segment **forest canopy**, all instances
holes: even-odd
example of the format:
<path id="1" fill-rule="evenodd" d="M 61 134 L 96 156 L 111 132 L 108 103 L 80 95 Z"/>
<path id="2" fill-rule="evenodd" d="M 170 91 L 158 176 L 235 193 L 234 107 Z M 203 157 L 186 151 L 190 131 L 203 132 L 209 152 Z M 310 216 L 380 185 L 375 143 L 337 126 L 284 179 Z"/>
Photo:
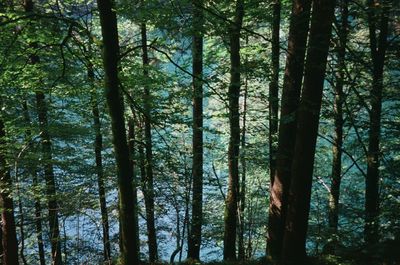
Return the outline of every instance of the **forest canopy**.
<path id="1" fill-rule="evenodd" d="M 228 262 L 290 265 L 307 264 L 400 264 L 400 222 L 400 2 L 396 0 L 221 0 L 217 1 L 203 0 L 0 0 L 0 265 L 120 264 L 125 265 L 167 263 Z"/>

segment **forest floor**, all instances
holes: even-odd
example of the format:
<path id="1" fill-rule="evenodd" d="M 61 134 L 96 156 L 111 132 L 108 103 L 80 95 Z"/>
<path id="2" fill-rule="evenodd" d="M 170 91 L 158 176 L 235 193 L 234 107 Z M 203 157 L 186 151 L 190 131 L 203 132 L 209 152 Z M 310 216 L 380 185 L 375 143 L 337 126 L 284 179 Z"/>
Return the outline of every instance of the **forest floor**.
<path id="1" fill-rule="evenodd" d="M 397 256 L 391 256 L 369 257 L 366 255 L 358 253 L 354 253 L 353 257 L 345 256 L 347 257 L 332 255 L 323 255 L 316 257 L 309 257 L 306 263 L 299 264 L 294 265 L 400 265 L 400 245 L 399 250 Z M 218 261 L 213 262 L 203 263 L 196 261 L 187 261 L 180 263 L 174 263 L 180 265 L 278 265 L 271 261 L 261 257 L 261 259 L 245 261 L 230 262 Z M 166 265 L 170 263 L 161 264 L 161 263 L 157 265 Z M 150 265 L 146 263 L 142 265 Z"/>
<path id="2" fill-rule="evenodd" d="M 370 255 L 369 253 L 355 252 L 353 253 L 349 252 L 341 256 L 335 255 L 324 255 L 309 257 L 306 263 L 302 264 L 295 264 L 298 265 L 400 265 L 400 244 L 396 252 L 397 253 L 391 253 L 387 255 L 389 253 L 377 253 L 377 255 Z M 208 265 L 275 265 L 275 263 L 270 260 L 267 260 L 264 256 L 264 258 L 242 262 L 225 262 L 219 261 L 206 263 L 202 263 L 191 261 L 187 261 L 179 264 L 182 265 L 201 265 L 199 264 Z"/>

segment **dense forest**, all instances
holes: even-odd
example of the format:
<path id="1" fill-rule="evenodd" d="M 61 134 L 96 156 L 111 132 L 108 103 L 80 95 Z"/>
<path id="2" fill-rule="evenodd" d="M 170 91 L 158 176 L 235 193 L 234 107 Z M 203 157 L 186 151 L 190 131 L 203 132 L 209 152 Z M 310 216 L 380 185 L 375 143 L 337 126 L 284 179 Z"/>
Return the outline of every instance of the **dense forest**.
<path id="1" fill-rule="evenodd" d="M 123 265 L 173 263 L 199 264 L 204 263 L 305 265 L 314 264 L 364 264 L 379 265 L 400 264 L 400 1 L 394 0 L 9 0 L 0 0 L 0 252 L 2 265 L 119 264 Z"/>

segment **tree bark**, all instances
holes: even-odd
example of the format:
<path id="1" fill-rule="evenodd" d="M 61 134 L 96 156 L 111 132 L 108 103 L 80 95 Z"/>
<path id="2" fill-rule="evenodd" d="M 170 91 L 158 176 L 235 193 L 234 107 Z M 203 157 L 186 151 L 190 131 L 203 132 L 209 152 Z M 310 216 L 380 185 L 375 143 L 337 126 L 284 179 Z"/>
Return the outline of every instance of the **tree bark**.
<path id="1" fill-rule="evenodd" d="M 332 234 L 335 235 L 338 231 L 338 223 L 339 201 L 341 178 L 343 135 L 343 105 L 344 99 L 343 90 L 345 74 L 345 61 L 347 37 L 348 25 L 348 0 L 340 0 L 339 5 L 341 17 L 338 28 L 338 39 L 339 37 L 337 56 L 338 61 L 337 65 L 336 84 L 334 89 L 335 94 L 334 103 L 334 126 L 335 126 L 332 150 L 333 155 L 332 168 L 332 179 L 329 197 L 329 226 Z"/>
<path id="2" fill-rule="evenodd" d="M 246 74 L 244 87 L 243 106 L 243 119 L 242 123 L 240 155 L 240 160 L 242 172 L 240 187 L 238 210 L 239 210 L 239 224 L 238 247 L 238 261 L 245 261 L 246 257 L 244 242 L 245 222 L 246 193 L 246 177 L 247 173 L 246 154 L 246 133 L 247 105 L 248 89 L 247 72 Z"/>
<path id="3" fill-rule="evenodd" d="M 280 45 L 280 17 L 281 5 L 280 0 L 274 0 L 273 7 L 272 44 L 271 54 L 272 66 L 272 74 L 270 83 L 269 88 L 269 160 L 270 176 L 271 186 L 273 185 L 276 166 L 277 141 L 278 123 L 279 96 L 279 67 Z"/>
<path id="4" fill-rule="evenodd" d="M 12 186 L 12 182 L 8 165 L 7 164 L 5 152 L 6 148 L 5 146 L 6 142 L 5 137 L 6 137 L 4 123 L 1 116 L 0 119 L 0 197 L 2 238 L 2 247 L 3 251 L 2 260 L 4 265 L 19 265 L 18 256 L 18 245 L 16 233 L 16 228 L 14 216 L 14 207 L 13 200 L 11 196 Z"/>
<path id="5" fill-rule="evenodd" d="M 48 127 L 47 107 L 46 105 L 44 92 L 36 91 L 36 101 L 39 125 L 41 138 L 42 154 L 42 158 L 44 170 L 44 175 L 46 186 L 46 194 L 48 203 L 50 235 L 52 258 L 52 264 L 57 265 L 62 265 L 61 250 L 60 237 L 58 213 L 58 207 L 57 196 L 54 172 L 52 160 L 52 145 Z"/>
<path id="6" fill-rule="evenodd" d="M 304 79 L 304 83 L 301 100 L 298 112 L 298 120 L 296 132 L 296 141 L 291 170 L 292 177 L 288 201 L 288 207 L 286 220 L 282 254 L 284 264 L 304 264 L 306 257 L 306 249 L 305 247 L 308 224 L 308 218 L 310 207 L 311 191 L 316 142 L 317 138 L 320 112 L 327 58 L 331 34 L 332 24 L 334 13 L 335 1 L 331 0 L 314 0 L 309 42 L 307 52 Z"/>
<path id="7" fill-rule="evenodd" d="M 374 1 L 370 0 L 368 3 L 368 20 L 372 66 L 372 87 L 370 93 L 370 103 L 371 107 L 370 112 L 368 153 L 367 162 L 367 171 L 365 197 L 365 240 L 368 245 L 374 244 L 379 241 L 379 187 L 380 143 L 381 120 L 382 104 L 383 80 L 383 75 L 387 45 L 389 12 L 388 3 L 381 1 Z M 379 35 L 376 34 L 377 27 L 379 30 Z"/>
<path id="8" fill-rule="evenodd" d="M 137 248 L 136 243 L 135 209 L 136 205 L 133 204 L 134 198 L 132 186 L 133 176 L 132 168 L 126 134 L 124 114 L 124 105 L 122 92 L 119 86 L 118 69 L 119 47 L 118 38 L 117 21 L 114 4 L 112 0 L 97 0 L 98 5 L 103 43 L 103 62 L 105 73 L 105 93 L 111 120 L 111 125 L 117 170 L 119 193 L 119 205 L 121 240 L 121 263 L 124 265 L 138 264 L 139 258 L 136 251 Z"/>
<path id="9" fill-rule="evenodd" d="M 52 264 L 57 265 L 62 265 L 62 258 L 60 242 L 57 195 L 54 172 L 52 160 L 52 145 L 48 127 L 48 112 L 45 99 L 45 94 L 40 90 L 35 91 L 38 120 L 40 132 L 42 152 L 42 157 L 44 172 L 44 177 L 46 185 L 46 194 L 48 205 L 48 209 L 49 213 L 48 217 L 50 232 L 50 236 L 52 260 Z M 25 0 L 24 3 L 25 12 L 29 13 L 33 12 L 34 5 L 32 0 Z M 30 64 L 34 64 L 39 63 L 39 57 L 36 55 L 30 55 Z"/>
<path id="10" fill-rule="evenodd" d="M 32 184 L 34 192 L 35 210 L 35 223 L 36 233 L 38 248 L 39 259 L 40 265 L 45 265 L 45 254 L 43 240 L 42 217 L 42 208 L 40 198 L 40 196 L 37 191 L 39 187 L 38 175 L 36 165 L 29 166 L 30 173 L 32 171 Z M 32 135 L 30 127 L 31 127 L 31 120 L 28 107 L 26 99 L 23 104 L 24 119 L 28 128 L 25 133 L 28 141 L 30 141 L 30 148 L 33 147 L 31 139 Z"/>
<path id="11" fill-rule="evenodd" d="M 296 137 L 296 128 L 297 110 L 300 98 L 301 87 L 303 75 L 304 63 L 309 24 L 311 4 L 311 0 L 293 0 L 289 32 L 288 49 L 282 94 L 281 107 L 281 113 L 279 125 L 278 144 L 275 173 L 270 191 L 270 200 L 268 226 L 267 251 L 269 256 L 277 260 L 281 255 L 283 240 L 284 228 L 286 216 L 287 199 L 290 185 L 291 175 L 290 167 L 292 162 Z"/>
<path id="12" fill-rule="evenodd" d="M 103 162 L 102 154 L 101 154 L 103 147 L 103 139 L 101 131 L 101 126 L 99 112 L 98 104 L 97 100 L 94 94 L 92 101 L 92 110 L 95 139 L 94 145 L 95 157 L 97 180 L 101 215 L 103 238 L 103 256 L 105 262 L 110 262 L 111 258 L 111 250 L 109 232 L 109 224 L 106 197 L 104 178 Z M 92 82 L 94 78 L 93 69 L 90 69 L 91 65 L 88 70 L 89 81 Z"/>
<path id="13" fill-rule="evenodd" d="M 236 260 L 236 235 L 237 213 L 239 186 L 239 170 L 238 165 L 240 138 L 239 107 L 239 102 L 241 81 L 240 74 L 241 69 L 240 56 L 240 34 L 244 13 L 244 4 L 243 0 L 237 0 L 236 2 L 234 23 L 229 27 L 230 65 L 230 82 L 228 94 L 229 102 L 229 113 L 230 135 L 228 151 L 228 165 L 229 169 L 228 190 L 226 201 L 224 224 L 225 222 L 224 237 L 224 250 L 223 252 L 224 260 Z"/>
<path id="14" fill-rule="evenodd" d="M 202 84 L 203 74 L 203 25 L 204 21 L 203 14 L 203 0 L 195 0 L 192 2 L 193 10 L 193 22 L 192 66 L 193 77 L 192 81 L 193 91 L 193 129 L 192 146 L 193 150 L 192 179 L 192 216 L 191 227 L 188 239 L 188 258 L 199 260 L 200 258 L 200 253 L 202 225 L 203 214 L 202 213 L 203 187 L 203 88 Z"/>
<path id="15" fill-rule="evenodd" d="M 134 118 L 130 118 L 128 122 L 128 144 L 130 152 L 130 156 L 132 165 L 133 178 L 134 178 L 132 186 L 133 192 L 134 197 L 133 200 L 134 205 L 138 205 L 137 190 L 137 178 L 135 172 L 136 168 L 135 155 L 135 148 L 136 150 L 135 141 L 135 123 Z M 138 256 L 140 256 L 140 244 L 139 231 L 139 227 L 137 207 L 135 209 L 135 223 L 136 230 L 135 239 L 137 243 L 136 246 L 136 250 L 135 250 Z"/>
<path id="16" fill-rule="evenodd" d="M 154 210 L 154 185 L 153 162 L 152 142 L 151 123 L 151 96 L 149 87 L 145 84 L 143 97 L 144 101 L 144 108 L 145 116 L 144 114 L 145 148 L 145 159 L 146 161 L 145 166 L 146 170 L 145 193 L 146 219 L 148 235 L 149 257 L 150 262 L 154 262 L 158 260 L 157 240 L 155 223 Z M 146 24 L 142 22 L 141 27 L 142 54 L 143 72 L 144 78 L 148 78 L 149 74 L 148 70 L 149 64 L 147 44 L 147 33 Z"/>

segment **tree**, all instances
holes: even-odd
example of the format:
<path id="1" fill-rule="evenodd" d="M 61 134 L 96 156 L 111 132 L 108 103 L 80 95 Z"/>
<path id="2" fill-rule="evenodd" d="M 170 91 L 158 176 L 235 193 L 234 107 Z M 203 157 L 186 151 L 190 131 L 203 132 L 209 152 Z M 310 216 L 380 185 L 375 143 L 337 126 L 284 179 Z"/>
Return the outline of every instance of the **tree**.
<path id="1" fill-rule="evenodd" d="M 324 83 L 325 72 L 330 40 L 332 25 L 334 14 L 335 1 L 327 0 L 314 0 L 313 2 L 310 35 L 308 44 L 303 87 L 301 100 L 298 112 L 298 120 L 296 132 L 296 141 L 291 169 L 292 180 L 289 193 L 287 213 L 282 253 L 284 264 L 301 264 L 305 262 L 306 252 L 306 238 L 310 205 L 313 170 L 315 151 Z"/>
<path id="2" fill-rule="evenodd" d="M 152 121 L 151 112 L 151 94 L 148 85 L 145 85 L 143 93 L 144 105 L 144 127 L 145 149 L 145 173 L 144 192 L 146 211 L 146 220 L 148 236 L 149 254 L 150 263 L 158 260 L 157 242 L 154 211 L 154 185 L 153 162 L 153 150 L 151 126 Z M 149 63 L 147 43 L 147 34 L 146 23 L 142 21 L 141 26 L 142 57 L 143 71 L 143 76 L 148 79 L 149 75 L 148 69 L 149 67 Z"/>
<path id="3" fill-rule="evenodd" d="M 329 226 L 332 230 L 332 234 L 336 234 L 338 229 L 338 223 L 339 201 L 340 187 L 342 175 L 342 159 L 343 137 L 343 125 L 344 121 L 343 116 L 343 107 L 344 95 L 343 91 L 345 75 L 345 61 L 348 25 L 348 0 L 339 0 L 339 7 L 341 12 L 340 17 L 340 23 L 338 26 L 338 36 L 337 59 L 337 66 L 336 83 L 334 89 L 335 96 L 334 101 L 334 122 L 335 126 L 332 150 L 333 155 L 332 168 L 332 177 L 329 200 Z"/>
<path id="4" fill-rule="evenodd" d="M 60 240 L 59 222 L 58 215 L 58 208 L 56 185 L 52 160 L 52 144 L 48 126 L 48 115 L 47 104 L 45 100 L 45 95 L 43 90 L 36 89 L 35 93 L 37 113 L 39 125 L 42 150 L 42 156 L 44 175 L 46 186 L 46 194 L 47 198 L 49 215 L 48 214 L 48 219 L 50 230 L 50 235 L 52 259 L 55 265 L 61 265 L 62 263 Z M 32 0 L 26 0 L 24 3 L 25 12 L 29 14 L 33 12 L 34 4 Z M 32 53 L 29 57 L 30 64 L 34 65 L 40 62 L 39 56 Z M 34 45 L 34 43 L 30 45 Z"/>
<path id="5" fill-rule="evenodd" d="M 372 0 L 368 2 L 368 21 L 370 45 L 372 64 L 372 87 L 370 93 L 370 112 L 369 133 L 366 182 L 365 195 L 365 208 L 366 212 L 365 219 L 365 242 L 370 245 L 378 242 L 379 238 L 378 230 L 379 224 L 378 215 L 379 217 L 379 176 L 380 154 L 380 143 L 381 121 L 383 83 L 383 73 L 385 62 L 385 57 L 387 46 L 389 11 L 389 2 L 380 1 L 378 2 Z M 376 29 L 379 29 L 379 35 L 377 36 Z"/>
<path id="6" fill-rule="evenodd" d="M 271 186 L 273 185 L 274 176 L 276 168 L 277 137 L 278 127 L 279 94 L 279 72 L 280 42 L 280 21 L 281 5 L 280 0 L 275 0 L 273 4 L 272 38 L 271 56 L 272 66 L 272 70 L 271 79 L 269 87 L 269 153 L 270 160 L 269 161 L 270 174 Z"/>
<path id="7" fill-rule="evenodd" d="M 230 135 L 228 151 L 229 174 L 228 185 L 228 192 L 226 200 L 225 212 L 224 249 L 224 260 L 236 260 L 236 233 L 237 209 L 239 185 L 239 169 L 238 165 L 240 138 L 239 107 L 239 102 L 241 82 L 240 53 L 240 38 L 244 12 L 244 4 L 243 0 L 236 0 L 234 21 L 229 28 L 230 65 L 230 81 L 228 94 L 229 102 L 229 119 Z"/>
<path id="8" fill-rule="evenodd" d="M 45 254 L 43 238 L 42 217 L 42 208 L 39 191 L 37 192 L 39 185 L 37 165 L 33 164 L 28 166 L 29 170 L 32 175 L 32 185 L 34 190 L 35 208 L 35 219 L 36 217 L 35 223 L 37 242 L 38 246 L 38 250 L 40 265 L 45 265 Z M 29 141 L 29 148 L 33 148 L 31 127 L 32 125 L 27 102 L 28 101 L 24 100 L 23 105 L 23 111 L 25 123 L 28 128 L 25 133 L 27 141 Z"/>
<path id="9" fill-rule="evenodd" d="M 133 204 L 134 198 L 132 186 L 133 175 L 127 139 L 125 126 L 123 97 L 120 85 L 118 74 L 119 47 L 118 38 L 117 21 L 114 4 L 111 0 L 97 0 L 98 5 L 103 43 L 103 62 L 105 74 L 105 94 L 111 120 L 111 125 L 117 172 L 119 192 L 119 210 L 121 246 L 121 261 L 123 265 L 137 264 L 139 259 L 136 250 L 137 248 L 135 218 L 135 209 L 136 205 Z"/>
<path id="10" fill-rule="evenodd" d="M 292 11 L 290 21 L 288 43 L 288 48 L 282 93 L 278 141 L 278 146 L 276 162 L 276 169 L 270 189 L 270 200 L 268 226 L 268 237 L 267 241 L 268 249 L 268 255 L 274 258 L 280 257 L 282 249 L 284 230 L 286 215 L 287 200 L 291 179 L 291 173 L 290 169 L 293 157 L 296 137 L 297 115 L 297 110 L 299 102 L 303 73 L 304 61 L 309 25 L 311 4 L 311 0 L 295 0 L 292 4 Z"/>
<path id="11" fill-rule="evenodd" d="M 192 179 L 192 216 L 190 233 L 188 239 L 188 258 L 199 260 L 200 258 L 201 235 L 203 219 L 202 209 L 203 191 L 203 87 L 202 83 L 203 75 L 203 26 L 204 22 L 203 11 L 203 0 L 198 1 L 194 0 L 192 2 L 193 9 L 192 36 L 193 41 L 192 48 L 192 72 L 193 76 L 192 80 L 193 94 L 193 129 L 192 146 L 193 150 Z"/>
<path id="12" fill-rule="evenodd" d="M 109 232 L 109 224 L 107 208 L 105 187 L 104 178 L 103 159 L 102 155 L 103 143 L 103 136 L 101 132 L 101 126 L 98 102 L 95 93 L 92 99 L 92 107 L 93 121 L 95 137 L 94 147 L 97 179 L 99 199 L 101 215 L 102 224 L 103 240 L 103 253 L 105 262 L 109 262 L 111 258 L 111 250 Z M 88 69 L 88 75 L 89 81 L 92 85 L 94 81 L 94 74 L 93 67 L 90 63 Z"/>
<path id="13" fill-rule="evenodd" d="M 7 164 L 5 152 L 7 150 L 5 145 L 6 141 L 5 126 L 2 118 L 0 115 L 0 196 L 1 218 L 1 227 L 2 251 L 3 249 L 2 256 L 3 265 L 19 265 L 18 256 L 18 246 L 16 234 L 16 228 L 14 216 L 14 206 L 12 196 L 11 198 L 12 186 L 11 177 L 8 165 Z"/>

